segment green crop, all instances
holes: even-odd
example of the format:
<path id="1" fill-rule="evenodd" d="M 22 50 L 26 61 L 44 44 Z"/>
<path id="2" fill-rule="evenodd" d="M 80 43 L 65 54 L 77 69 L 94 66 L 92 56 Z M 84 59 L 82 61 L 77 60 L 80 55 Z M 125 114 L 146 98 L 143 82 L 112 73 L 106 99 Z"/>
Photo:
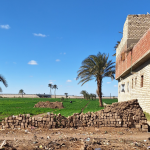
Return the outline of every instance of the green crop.
<path id="1" fill-rule="evenodd" d="M 93 111 L 94 112 L 104 108 L 103 107 L 99 107 L 99 103 L 98 99 L 96 100 L 90 101 L 90 104 L 88 100 L 82 99 L 64 99 L 63 104 L 64 108 L 62 109 L 40 108 L 34 108 L 34 105 L 38 103 L 40 101 L 47 101 L 54 102 L 56 101 L 61 102 L 61 99 L 57 98 L 56 99 L 54 98 L 1 98 L 0 101 L 0 121 L 6 117 L 14 115 L 25 114 L 35 115 L 44 113 L 49 112 L 54 112 L 52 113 L 57 114 L 59 113 L 64 116 L 67 117 L 73 115 L 73 113 L 81 113 L 81 111 L 87 104 L 87 107 L 82 111 L 85 113 L 89 111 Z M 117 102 L 118 101 L 113 99 L 109 100 L 106 99 L 102 101 L 108 104 L 109 104 L 113 102 Z M 69 102 L 72 101 L 72 103 Z"/>

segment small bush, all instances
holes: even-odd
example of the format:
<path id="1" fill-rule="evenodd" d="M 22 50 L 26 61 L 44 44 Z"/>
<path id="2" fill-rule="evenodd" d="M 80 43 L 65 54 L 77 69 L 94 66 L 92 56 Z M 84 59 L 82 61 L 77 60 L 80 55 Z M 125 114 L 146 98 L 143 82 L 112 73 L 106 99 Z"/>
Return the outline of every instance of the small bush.
<path id="1" fill-rule="evenodd" d="M 3 98 L 1 95 L 0 98 Z"/>
<path id="2" fill-rule="evenodd" d="M 150 120 L 150 114 L 145 112 L 144 111 L 145 117 L 146 117 L 149 122 Z"/>

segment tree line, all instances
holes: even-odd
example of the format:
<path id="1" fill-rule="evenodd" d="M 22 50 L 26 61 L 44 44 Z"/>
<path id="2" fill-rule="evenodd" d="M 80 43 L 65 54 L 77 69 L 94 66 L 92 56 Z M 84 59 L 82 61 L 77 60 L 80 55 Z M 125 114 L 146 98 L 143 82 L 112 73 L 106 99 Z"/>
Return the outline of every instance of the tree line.
<path id="1" fill-rule="evenodd" d="M 110 77 L 112 80 L 116 78 L 114 77 L 115 73 L 115 67 L 114 63 L 116 63 L 111 61 L 113 60 L 108 60 L 109 54 L 107 56 L 105 53 L 101 54 L 100 52 L 96 55 L 91 55 L 86 58 L 82 61 L 82 65 L 81 66 L 77 72 L 77 76 L 76 80 L 80 79 L 79 83 L 78 84 L 82 83 L 81 87 L 82 86 L 87 82 L 94 79 L 97 83 L 97 94 L 99 98 L 99 106 L 101 107 L 103 106 L 102 101 L 102 80 L 106 77 Z M 56 89 L 58 89 L 57 85 L 48 84 L 48 85 L 50 88 L 50 92 L 51 94 L 51 89 L 55 88 L 55 99 L 56 97 Z M 0 80 L 6 87 L 8 86 L 6 81 L 3 76 L 0 75 Z M 86 94 L 83 96 L 88 97 L 89 94 Z M 1 87 L 0 90 L 1 91 L 2 91 Z"/>

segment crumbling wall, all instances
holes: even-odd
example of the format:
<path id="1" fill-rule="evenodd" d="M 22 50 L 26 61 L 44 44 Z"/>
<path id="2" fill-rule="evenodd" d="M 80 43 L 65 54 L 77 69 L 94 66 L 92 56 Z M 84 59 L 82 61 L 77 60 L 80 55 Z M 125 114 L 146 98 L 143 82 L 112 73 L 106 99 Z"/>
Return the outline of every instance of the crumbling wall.
<path id="1" fill-rule="evenodd" d="M 31 126 L 45 128 L 63 128 L 68 127 L 66 128 L 75 127 L 88 127 L 92 126 L 97 127 L 104 127 L 102 126 L 109 127 L 123 127 L 138 128 L 142 130 L 143 131 L 148 131 L 148 127 L 147 120 L 144 113 L 137 100 L 133 100 L 125 102 L 113 103 L 114 104 L 108 106 L 103 110 L 98 111 L 94 113 L 93 112 L 89 112 L 85 114 L 81 113 L 80 115 L 76 113 L 71 116 L 67 117 L 67 118 L 58 113 L 58 115 L 51 113 L 48 114 L 43 117 L 39 117 L 39 118 L 30 117 L 30 114 L 24 115 L 19 115 L 14 117 L 10 117 L 4 118 L 6 119 L 2 121 L 2 128 L 31 128 Z"/>

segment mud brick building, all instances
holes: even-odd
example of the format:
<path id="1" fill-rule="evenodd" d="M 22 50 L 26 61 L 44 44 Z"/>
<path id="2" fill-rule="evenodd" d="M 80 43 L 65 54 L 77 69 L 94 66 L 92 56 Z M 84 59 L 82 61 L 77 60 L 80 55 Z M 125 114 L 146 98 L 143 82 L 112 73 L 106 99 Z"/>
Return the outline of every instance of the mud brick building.
<path id="1" fill-rule="evenodd" d="M 124 24 L 123 31 L 123 36 L 116 50 L 116 80 L 118 80 L 118 102 L 131 100 L 132 99 L 137 99 L 139 103 L 143 110 L 144 111 L 150 114 L 150 14 L 146 15 L 143 14 L 139 15 L 128 15 Z"/>

